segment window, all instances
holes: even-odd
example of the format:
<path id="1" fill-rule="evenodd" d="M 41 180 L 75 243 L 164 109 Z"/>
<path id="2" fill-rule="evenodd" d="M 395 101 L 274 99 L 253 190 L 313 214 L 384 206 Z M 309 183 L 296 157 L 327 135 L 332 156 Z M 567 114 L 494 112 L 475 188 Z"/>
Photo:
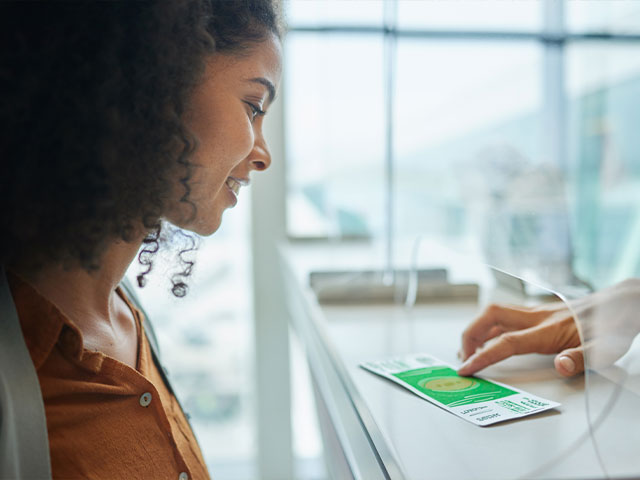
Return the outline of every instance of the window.
<path id="1" fill-rule="evenodd" d="M 380 35 L 371 36 L 303 34 L 289 36 L 286 45 L 287 70 L 285 107 L 287 154 L 287 172 L 290 188 L 288 206 L 289 230 L 295 236 L 319 237 L 336 236 L 369 236 L 381 228 L 383 219 L 380 214 L 384 207 L 384 140 L 382 62 L 382 39 Z"/>
<path id="2" fill-rule="evenodd" d="M 556 282 L 574 282 L 577 275 L 599 287 L 640 271 L 640 223 L 637 142 L 633 133 L 640 110 L 640 54 L 640 4 L 632 0 L 603 1 L 553 0 L 462 0 L 453 2 L 400 0 L 357 2 L 316 2 L 292 0 L 287 4 L 290 28 L 285 47 L 285 83 L 288 202 L 288 232 L 292 238 L 365 239 L 399 245 L 425 234 L 460 248 L 479 252 L 488 262 L 516 270 L 535 270 Z M 560 269 L 552 273 L 551 263 Z"/>

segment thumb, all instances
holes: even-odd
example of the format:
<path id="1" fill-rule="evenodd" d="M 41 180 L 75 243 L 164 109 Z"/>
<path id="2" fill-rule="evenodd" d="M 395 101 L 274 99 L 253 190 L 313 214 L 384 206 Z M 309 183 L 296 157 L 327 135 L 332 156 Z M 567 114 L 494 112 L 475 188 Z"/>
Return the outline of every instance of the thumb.
<path id="1" fill-rule="evenodd" d="M 579 347 L 571 348 L 565 350 L 559 353 L 554 360 L 554 365 L 557 371 L 563 376 L 568 377 L 584 372 L 584 351 L 582 346 Z"/>

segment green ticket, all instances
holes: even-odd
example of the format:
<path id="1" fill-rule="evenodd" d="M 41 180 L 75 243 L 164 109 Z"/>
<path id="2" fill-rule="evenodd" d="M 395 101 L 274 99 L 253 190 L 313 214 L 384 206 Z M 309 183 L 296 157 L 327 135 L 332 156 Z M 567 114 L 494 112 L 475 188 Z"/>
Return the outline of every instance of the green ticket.
<path id="1" fill-rule="evenodd" d="M 501 383 L 478 377 L 462 377 L 449 365 L 427 354 L 414 354 L 361 364 L 365 369 L 389 379 L 403 386 L 419 396 L 472 423 L 482 426 L 534 414 L 559 406 L 559 403 L 547 400 Z"/>
<path id="2" fill-rule="evenodd" d="M 484 379 L 472 377 L 460 377 L 452 368 L 445 366 L 436 366 L 432 367 L 409 370 L 394 374 L 394 376 L 412 386 L 417 390 L 437 401 L 448 406 L 464 405 L 498 399 L 516 394 L 517 392 L 498 384 Z"/>

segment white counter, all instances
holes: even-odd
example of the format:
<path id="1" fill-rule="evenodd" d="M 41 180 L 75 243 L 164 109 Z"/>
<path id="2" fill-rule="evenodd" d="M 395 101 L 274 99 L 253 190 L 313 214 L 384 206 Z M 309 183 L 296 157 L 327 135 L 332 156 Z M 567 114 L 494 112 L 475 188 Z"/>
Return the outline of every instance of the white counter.
<path id="1" fill-rule="evenodd" d="M 292 324 L 305 349 L 314 382 L 330 472 L 333 478 L 483 479 L 544 478 L 604 478 L 604 473 L 600 466 L 590 434 L 585 407 L 585 376 L 565 380 L 554 371 L 552 356 L 528 355 L 510 359 L 484 370 L 482 375 L 563 404 L 559 409 L 484 428 L 473 425 L 429 403 L 408 391 L 359 367 L 360 362 L 406 353 L 425 352 L 456 365 L 462 330 L 480 309 L 478 302 L 420 303 L 410 310 L 401 305 L 385 304 L 320 306 L 308 286 L 309 264 L 320 262 L 324 254 L 314 247 L 290 247 L 283 250 L 283 266 Z M 617 470 L 630 478 L 640 473 L 640 465 L 633 463 Z"/>

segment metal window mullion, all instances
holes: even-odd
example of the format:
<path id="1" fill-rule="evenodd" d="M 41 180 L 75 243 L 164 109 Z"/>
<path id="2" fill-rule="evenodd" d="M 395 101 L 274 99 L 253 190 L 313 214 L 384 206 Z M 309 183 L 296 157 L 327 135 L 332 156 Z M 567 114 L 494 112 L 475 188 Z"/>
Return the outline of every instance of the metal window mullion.
<path id="1" fill-rule="evenodd" d="M 565 65 L 564 59 L 565 41 L 560 42 L 543 42 L 543 66 L 542 70 L 543 106 L 541 136 L 541 143 L 545 148 L 543 161 L 545 160 L 556 166 L 566 173 L 568 168 L 567 162 L 566 119 L 566 97 L 564 77 Z M 565 38 L 564 2 L 556 0 L 544 0 L 543 8 L 544 28 L 546 34 L 551 38 Z"/>
<path id="2" fill-rule="evenodd" d="M 388 285 L 393 284 L 394 260 L 394 209 L 395 205 L 394 172 L 394 134 L 393 123 L 395 100 L 394 95 L 396 71 L 395 72 L 396 35 L 394 34 L 397 17 L 397 2 L 393 0 L 387 0 L 385 4 L 385 30 L 383 60 L 384 89 L 385 153 L 385 191 L 386 195 L 385 202 L 385 215 L 386 219 L 385 244 L 386 254 L 385 271 L 383 282 Z"/>
<path id="3" fill-rule="evenodd" d="M 564 30 L 560 33 L 550 33 L 544 30 L 539 32 L 483 30 L 446 30 L 424 29 L 408 29 L 385 26 L 330 25 L 321 26 L 294 26 L 289 28 L 288 33 L 302 34 L 306 33 L 325 34 L 387 35 L 391 35 L 397 38 L 417 38 L 451 40 L 523 41 L 539 41 L 545 43 L 562 43 L 578 41 L 640 42 L 640 34 L 621 34 L 602 32 L 569 33 Z M 551 0 L 551 4 L 562 4 L 557 0 Z"/>

